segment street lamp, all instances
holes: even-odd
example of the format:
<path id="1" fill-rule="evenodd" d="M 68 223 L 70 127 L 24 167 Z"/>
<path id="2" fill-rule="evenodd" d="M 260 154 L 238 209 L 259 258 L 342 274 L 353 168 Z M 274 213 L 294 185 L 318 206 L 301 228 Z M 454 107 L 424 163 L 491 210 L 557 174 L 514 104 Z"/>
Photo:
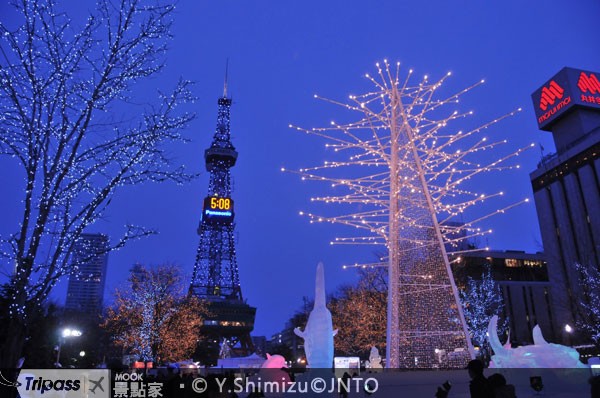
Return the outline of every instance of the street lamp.
<path id="1" fill-rule="evenodd" d="M 62 336 L 63 338 L 72 337 L 78 337 L 82 335 L 82 332 L 76 329 L 65 328 L 62 332 Z"/>
<path id="2" fill-rule="evenodd" d="M 56 359 L 56 366 L 60 366 L 60 358 L 61 348 L 62 344 L 64 344 L 67 338 L 74 337 L 78 337 L 82 335 L 81 331 L 77 329 L 66 328 L 62 330 L 61 334 L 61 338 L 59 338 L 59 344 L 54 348 L 57 352 Z"/>
<path id="3" fill-rule="evenodd" d="M 567 324 L 565 324 L 564 329 L 565 335 L 566 345 L 570 346 L 571 344 L 571 337 L 574 331 L 574 329 L 571 325 Z"/>

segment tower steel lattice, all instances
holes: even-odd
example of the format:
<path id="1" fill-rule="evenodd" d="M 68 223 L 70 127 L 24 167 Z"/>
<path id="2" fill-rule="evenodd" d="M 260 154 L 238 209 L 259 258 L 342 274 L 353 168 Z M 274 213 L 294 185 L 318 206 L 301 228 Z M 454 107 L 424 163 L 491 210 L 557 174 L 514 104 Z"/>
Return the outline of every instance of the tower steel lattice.
<path id="1" fill-rule="evenodd" d="M 234 233 L 235 229 L 234 216 L 234 202 L 232 196 L 230 169 L 235 165 L 238 154 L 230 140 L 230 109 L 232 101 L 227 95 L 227 82 L 222 96 L 218 101 L 218 113 L 216 129 L 211 146 L 204 153 L 206 169 L 210 174 L 208 194 L 204 200 L 202 216 L 198 229 L 200 239 L 190 289 L 190 293 L 208 302 L 210 313 L 204 323 L 202 334 L 213 342 L 227 342 L 233 351 L 241 355 L 249 355 L 253 350 L 250 333 L 253 329 L 256 308 L 250 306 L 243 300 L 236 255 Z"/>

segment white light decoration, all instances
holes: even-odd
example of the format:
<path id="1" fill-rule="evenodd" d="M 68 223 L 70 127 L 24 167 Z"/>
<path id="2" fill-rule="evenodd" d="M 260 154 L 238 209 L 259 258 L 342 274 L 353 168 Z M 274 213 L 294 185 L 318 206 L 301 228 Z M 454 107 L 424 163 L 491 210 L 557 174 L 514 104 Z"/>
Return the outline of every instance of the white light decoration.
<path id="1" fill-rule="evenodd" d="M 578 330 L 589 336 L 596 346 L 600 345 L 600 266 L 594 263 L 586 265 L 575 262 L 574 266 L 578 283 L 580 287 L 578 293 L 579 297 L 578 302 L 579 309 L 575 325 L 568 325 L 571 330 L 567 330 L 565 325 L 565 331 L 569 333 L 573 333 Z"/>
<path id="2" fill-rule="evenodd" d="M 482 83 L 481 81 L 454 94 L 442 97 L 438 90 L 451 73 L 432 83 L 426 75 L 418 84 L 411 81 L 412 70 L 401 81 L 399 62 L 394 66 L 385 61 L 377 66 L 377 75 L 364 75 L 374 86 L 373 91 L 360 95 L 350 95 L 347 103 L 314 96 L 360 115 L 357 121 L 344 124 L 332 121 L 328 127 L 307 129 L 290 125 L 294 129 L 326 139 L 326 147 L 334 152 L 335 159 L 318 166 L 286 171 L 298 174 L 302 179 L 326 182 L 336 194 L 314 197 L 311 201 L 340 205 L 341 214 L 329 216 L 300 212 L 312 222 L 329 222 L 354 227 L 355 235 L 334 238 L 332 245 L 354 244 L 384 245 L 389 253 L 379 263 L 354 266 L 388 266 L 387 368 L 440 366 L 440 357 L 435 355 L 435 349 L 447 352 L 442 367 L 462 367 L 474 355 L 447 256 L 445 243 L 455 252 L 471 251 L 465 243 L 473 238 L 491 233 L 491 229 L 478 226 L 481 222 L 496 214 L 500 214 L 526 200 L 472 216 L 466 213 L 469 208 L 502 197 L 503 193 L 479 193 L 472 190 L 472 179 L 482 174 L 519 168 L 507 162 L 532 145 L 498 157 L 495 147 L 507 143 L 504 139 L 495 141 L 483 135 L 484 130 L 502 120 L 517 113 L 519 109 L 472 129 L 462 131 L 456 128 L 455 121 L 473 115 L 472 111 L 463 112 L 455 109 L 460 97 Z M 474 217 L 465 222 L 467 216 Z"/>
<path id="3" fill-rule="evenodd" d="M 37 327 L 31 314 L 37 314 L 57 284 L 66 276 L 88 278 L 79 267 L 92 258 L 120 248 L 132 241 L 156 233 L 151 229 L 128 224 L 113 238 L 109 247 L 94 251 L 72 263 L 74 251 L 90 228 L 97 228 L 115 194 L 122 188 L 149 182 L 171 181 L 180 184 L 191 181 L 195 175 L 172 158 L 173 145 L 189 141 L 183 134 L 195 116 L 180 107 L 195 100 L 190 90 L 191 82 L 180 80 L 172 91 L 161 90 L 153 101 L 145 82 L 160 73 L 165 62 L 174 11 L 172 2 L 157 2 L 151 5 L 136 1 L 122 1 L 118 7 L 109 1 L 98 1 L 82 19 L 69 17 L 69 7 L 62 7 L 51 0 L 11 1 L 14 11 L 2 14 L 11 16 L 10 26 L 6 26 L 6 17 L 0 25 L 0 154 L 7 162 L 2 172 L 22 179 L 15 199 L 21 201 L 14 226 L 7 224 L 6 234 L 0 236 L 0 264 L 3 270 L 15 270 L 4 281 L 8 329 L 14 331 L 0 348 L 0 367 L 12 367 L 22 355 L 22 349 L 29 329 Z"/>

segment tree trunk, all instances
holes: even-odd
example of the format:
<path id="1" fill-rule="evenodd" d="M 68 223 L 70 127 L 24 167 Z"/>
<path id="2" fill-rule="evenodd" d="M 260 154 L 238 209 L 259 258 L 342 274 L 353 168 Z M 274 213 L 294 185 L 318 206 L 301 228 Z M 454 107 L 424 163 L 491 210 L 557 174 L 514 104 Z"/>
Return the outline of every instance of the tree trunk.
<path id="1" fill-rule="evenodd" d="M 22 354 L 26 336 L 26 326 L 20 319 L 12 317 L 9 321 L 7 327 L 6 325 L 7 334 L 2 346 L 0 353 L 0 368 L 10 369 L 16 367 L 18 361 Z"/>

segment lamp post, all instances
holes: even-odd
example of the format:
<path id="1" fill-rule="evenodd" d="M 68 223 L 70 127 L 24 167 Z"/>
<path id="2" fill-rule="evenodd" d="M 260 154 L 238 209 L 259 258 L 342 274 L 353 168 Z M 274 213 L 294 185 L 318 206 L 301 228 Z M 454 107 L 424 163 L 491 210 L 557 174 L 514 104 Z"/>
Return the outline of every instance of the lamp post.
<path id="1" fill-rule="evenodd" d="M 59 343 L 56 347 L 57 354 L 56 355 L 56 366 L 60 366 L 60 356 L 62 344 L 64 344 L 67 338 L 74 337 L 78 337 L 82 335 L 82 332 L 77 329 L 65 328 L 61 331 L 61 335 L 59 338 Z"/>
<path id="2" fill-rule="evenodd" d="M 568 324 L 567 323 L 564 327 L 565 334 L 566 338 L 566 344 L 569 346 L 571 346 L 572 342 L 572 333 L 574 332 L 574 328 Z"/>

